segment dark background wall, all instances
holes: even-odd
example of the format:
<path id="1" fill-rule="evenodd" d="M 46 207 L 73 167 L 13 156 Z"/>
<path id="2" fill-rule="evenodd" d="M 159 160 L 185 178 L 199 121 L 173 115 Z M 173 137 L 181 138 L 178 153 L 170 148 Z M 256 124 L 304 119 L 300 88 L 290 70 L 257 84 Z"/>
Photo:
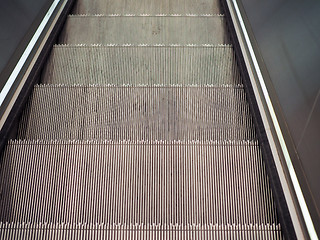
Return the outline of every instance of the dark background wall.
<path id="1" fill-rule="evenodd" d="M 0 0 L 0 74 L 0 91 L 4 84 L 4 80 L 7 78 L 10 71 L 4 73 L 4 69 L 9 70 L 17 59 L 22 55 L 22 51 L 26 45 L 30 40 L 32 36 L 32 31 L 36 29 L 49 6 L 52 4 L 53 0 Z M 17 49 L 20 45 L 20 47 L 17 51 Z M 11 59 L 11 65 L 9 63 Z M 6 66 L 9 64 L 10 66 Z"/>
<path id="2" fill-rule="evenodd" d="M 320 200 L 320 0 L 270 0 L 266 1 L 258 0 L 241 0 L 243 6 L 249 21 L 257 44 L 279 102 L 280 107 L 277 112 L 283 116 L 284 120 L 281 124 L 282 129 L 287 129 L 292 140 L 296 153 L 290 151 L 295 159 L 294 166 L 298 173 L 299 180 L 301 180 L 302 189 L 307 199 L 311 214 L 316 222 L 316 227 L 319 232 Z"/>

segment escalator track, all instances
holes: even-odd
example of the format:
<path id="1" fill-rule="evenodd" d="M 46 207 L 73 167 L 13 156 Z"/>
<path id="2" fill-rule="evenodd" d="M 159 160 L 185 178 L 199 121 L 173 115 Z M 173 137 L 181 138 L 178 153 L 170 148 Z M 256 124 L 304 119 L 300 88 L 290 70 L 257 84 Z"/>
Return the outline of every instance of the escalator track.
<path id="1" fill-rule="evenodd" d="M 78 0 L 70 15 L 43 69 L 40 82 L 34 88 L 20 119 L 16 138 L 9 140 L 2 155 L 1 170 L 0 234 L 2 239 L 67 239 L 71 238 L 106 239 L 283 239 L 273 194 L 258 140 L 250 108 L 223 12 L 219 1 L 140 1 L 138 5 L 126 1 L 106 0 Z"/>

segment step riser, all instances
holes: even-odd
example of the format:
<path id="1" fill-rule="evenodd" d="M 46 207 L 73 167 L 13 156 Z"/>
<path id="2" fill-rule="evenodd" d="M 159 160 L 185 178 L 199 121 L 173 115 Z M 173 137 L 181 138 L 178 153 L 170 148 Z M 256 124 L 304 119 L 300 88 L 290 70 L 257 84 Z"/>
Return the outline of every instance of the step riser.
<path id="1" fill-rule="evenodd" d="M 179 44 L 226 44 L 230 43 L 225 28 L 225 18 L 220 16 L 208 17 L 202 17 L 198 18 L 194 17 L 121 17 L 99 16 L 69 16 L 64 29 L 61 33 L 59 43 L 64 44 L 108 44 L 112 43 L 117 44 Z"/>
<path id="2" fill-rule="evenodd" d="M 200 140 L 236 139 L 254 139 L 255 135 L 252 120 L 242 87 L 143 87 L 86 87 L 76 86 L 72 87 L 62 86 L 37 86 L 21 123 L 18 138 L 37 139 L 96 139 L 119 140 Z"/>
<path id="3" fill-rule="evenodd" d="M 106 0 L 108 1 L 94 0 L 89 1 L 83 0 L 78 0 L 75 7 L 73 12 L 76 14 L 189 14 L 217 14 L 221 12 L 220 3 L 216 0 L 169 0 L 164 1 L 154 0 L 138 0 L 140 1 L 132 0 Z"/>
<path id="4" fill-rule="evenodd" d="M 223 144 L 201 143 L 176 144 L 172 143 L 147 143 L 143 144 L 99 142 L 27 142 L 11 142 L 6 149 L 1 171 L 2 200 L 1 205 L 1 221 L 20 222 L 108 223 L 181 224 L 248 224 L 252 223 L 263 224 L 277 222 L 268 181 L 257 143 L 227 143 Z"/>
<path id="5" fill-rule="evenodd" d="M 251 240 L 263 240 L 268 239 L 279 240 L 283 239 L 280 230 L 280 226 L 272 225 L 267 225 L 243 226 L 239 225 L 229 226 L 190 226 L 186 227 L 182 226 L 172 226 L 168 227 L 162 226 L 135 226 L 137 225 L 129 226 L 110 226 L 102 224 L 89 225 L 83 224 L 78 225 L 72 224 L 63 224 L 59 225 L 51 224 L 6 224 L 2 230 L 3 234 L 1 239 L 85 239 L 124 239 L 151 240 L 174 239 L 188 240 L 192 239 L 199 240 L 207 239 L 220 240 L 237 240 L 242 239 Z"/>
<path id="6" fill-rule="evenodd" d="M 52 84 L 130 84 L 134 85 L 141 84 L 146 84 L 150 85 L 159 84 L 167 85 L 174 84 L 195 84 L 199 85 L 212 84 L 220 85 L 223 84 L 241 84 L 240 76 L 236 66 L 234 53 L 232 46 L 202 47 L 105 47 L 101 46 L 97 47 L 89 46 L 55 46 L 44 72 L 43 79 L 43 83 Z"/>

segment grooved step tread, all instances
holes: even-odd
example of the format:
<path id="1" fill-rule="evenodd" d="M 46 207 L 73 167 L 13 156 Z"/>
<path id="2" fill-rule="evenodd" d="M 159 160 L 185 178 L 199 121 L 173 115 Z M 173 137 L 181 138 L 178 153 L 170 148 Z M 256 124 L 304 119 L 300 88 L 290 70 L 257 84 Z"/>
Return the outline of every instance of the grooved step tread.
<path id="1" fill-rule="evenodd" d="M 103 16 L 95 15 L 84 16 L 74 15 L 68 17 L 64 29 L 61 33 L 59 43 L 64 44 L 108 44 L 112 43 L 117 44 L 202 44 L 225 44 L 230 43 L 225 26 L 225 19 L 221 16 L 199 17 L 180 17 L 176 16 L 170 17 L 132 16 Z"/>
<path id="2" fill-rule="evenodd" d="M 251 240 L 267 239 L 282 240 L 280 225 L 230 225 L 168 225 L 124 225 L 92 224 L 21 224 L 17 223 L 9 224 L 0 223 L 0 230 L 2 233 L 2 239 L 70 239 L 68 238 L 77 239 L 136 239 L 148 240 L 177 239 L 185 240 L 194 239 L 232 240 L 245 239 Z"/>
<path id="3" fill-rule="evenodd" d="M 241 84 L 240 75 L 236 64 L 234 52 L 232 46 L 227 45 L 215 46 L 210 45 L 206 46 L 132 46 L 119 45 L 117 46 L 76 45 L 55 45 L 44 71 L 42 83 L 49 84 L 114 84 L 118 85 L 125 84 L 147 84 L 151 85 L 158 84 L 196 84 L 200 85 L 209 84 Z"/>
<path id="4" fill-rule="evenodd" d="M 104 141 L 9 141 L 4 153 L 1 168 L 1 199 L 0 214 L 2 222 L 61 223 L 78 223 L 165 224 L 269 224 L 277 223 L 272 195 L 257 141 L 196 142 L 148 141 L 118 142 Z"/>
<path id="5" fill-rule="evenodd" d="M 264 162 L 259 147 L 245 93 L 226 25 L 226 21 L 219 0 L 77 0 L 73 10 L 76 15 L 70 14 L 41 76 L 43 85 L 36 85 L 21 119 L 18 131 L 18 140 L 10 140 L 4 149 L 0 164 L 0 239 L 203 239 L 283 239 Z"/>
<path id="6" fill-rule="evenodd" d="M 217 0 L 153 0 L 115 0 L 77 0 L 73 13 L 78 14 L 217 14 L 221 12 L 220 2 Z"/>
<path id="7" fill-rule="evenodd" d="M 134 86 L 83 86 L 75 85 L 71 86 L 63 85 L 37 85 L 31 99 L 28 104 L 20 125 L 18 138 L 35 139 L 96 139 L 119 140 L 205 140 L 232 139 L 255 139 L 255 132 L 244 90 L 242 86 L 207 86 L 203 87 L 191 86 Z"/>

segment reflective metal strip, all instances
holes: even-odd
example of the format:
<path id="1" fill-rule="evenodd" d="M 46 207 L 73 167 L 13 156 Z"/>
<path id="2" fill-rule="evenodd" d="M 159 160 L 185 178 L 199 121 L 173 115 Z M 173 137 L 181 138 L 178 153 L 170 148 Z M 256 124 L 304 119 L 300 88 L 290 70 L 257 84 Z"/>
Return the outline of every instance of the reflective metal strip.
<path id="1" fill-rule="evenodd" d="M 44 17 L 42 21 L 36 31 L 25 50 L 7 81 L 0 94 L 0 104 L 1 106 L 3 102 L 11 88 L 21 70 L 35 45 L 39 38 L 42 32 L 46 26 L 53 13 L 60 1 L 61 0 L 54 0 L 48 11 Z"/>
<path id="2" fill-rule="evenodd" d="M 66 0 L 61 3 L 61 4 L 56 15 L 52 18 L 52 23 L 49 27 L 47 32 L 44 34 L 44 38 L 42 42 L 40 44 L 38 49 L 36 49 L 35 54 L 33 58 L 28 66 L 25 73 L 22 77 L 17 87 L 1 117 L 0 122 L 0 128 L 2 128 L 5 123 L 5 122 L 11 111 L 13 106 L 19 95 L 31 71 L 44 46 L 50 35 L 53 29 L 65 7 L 68 1 Z M 13 86 L 12 84 L 10 88 Z M 3 105 L 3 101 L 2 104 L 0 105 Z"/>
<path id="3" fill-rule="evenodd" d="M 301 210 L 309 235 L 311 239 L 318 239 L 309 211 L 307 206 L 294 169 L 281 129 L 278 121 L 266 86 L 257 60 L 249 37 L 236 0 L 228 0 L 228 3 L 232 5 L 240 25 L 246 45 L 249 51 L 251 60 L 252 60 L 254 66 L 254 70 L 258 77 L 259 83 L 263 93 L 269 113 L 271 117 L 273 126 L 277 135 L 278 140 L 281 146 L 281 149 L 284 156 L 287 167 Z M 291 199 L 290 195 L 289 190 L 286 191 L 287 187 L 283 186 L 285 189 L 285 193 L 286 199 L 289 205 L 290 212 L 296 232 L 298 238 L 302 238 L 303 235 L 300 224 Z M 271 130 L 267 129 L 267 135 L 271 135 L 269 131 Z M 270 124 L 265 121 L 263 122 L 267 126 Z M 278 156 L 278 153 L 274 153 L 274 156 Z M 282 167 L 277 166 L 278 170 Z M 272 139 L 272 136 L 267 137 Z M 275 163 L 279 165 L 281 163 Z M 264 107 L 260 107 L 261 109 Z"/>

